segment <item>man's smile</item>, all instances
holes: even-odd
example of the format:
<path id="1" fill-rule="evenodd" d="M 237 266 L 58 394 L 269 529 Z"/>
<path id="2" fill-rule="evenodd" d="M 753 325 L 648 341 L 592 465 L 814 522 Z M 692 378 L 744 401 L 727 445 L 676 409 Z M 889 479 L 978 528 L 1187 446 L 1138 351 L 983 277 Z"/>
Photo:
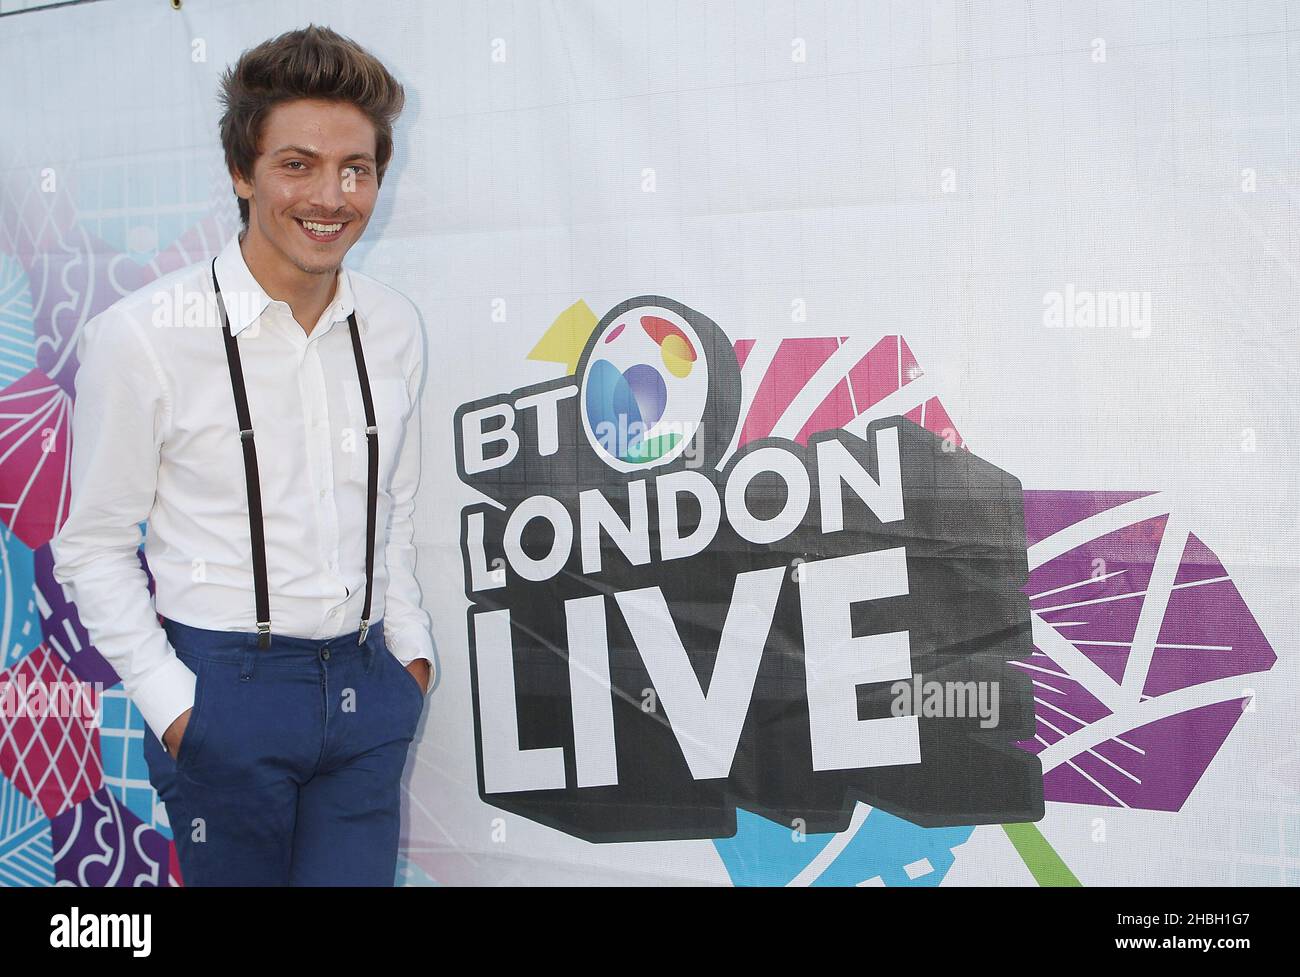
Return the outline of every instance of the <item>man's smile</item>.
<path id="1" fill-rule="evenodd" d="M 337 240 L 342 234 L 348 222 L 344 221 L 324 222 L 294 218 L 307 236 L 315 242 L 327 243 Z"/>

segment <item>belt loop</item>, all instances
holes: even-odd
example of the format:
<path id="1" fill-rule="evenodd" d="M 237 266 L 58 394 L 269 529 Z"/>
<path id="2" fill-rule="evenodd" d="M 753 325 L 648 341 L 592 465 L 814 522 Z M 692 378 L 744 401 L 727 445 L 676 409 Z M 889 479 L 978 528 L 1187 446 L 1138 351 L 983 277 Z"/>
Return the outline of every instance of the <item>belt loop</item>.
<path id="1" fill-rule="evenodd" d="M 240 676 L 241 681 L 248 681 L 253 677 L 254 665 L 257 655 L 257 653 L 254 647 L 245 647 L 243 652 Z"/>

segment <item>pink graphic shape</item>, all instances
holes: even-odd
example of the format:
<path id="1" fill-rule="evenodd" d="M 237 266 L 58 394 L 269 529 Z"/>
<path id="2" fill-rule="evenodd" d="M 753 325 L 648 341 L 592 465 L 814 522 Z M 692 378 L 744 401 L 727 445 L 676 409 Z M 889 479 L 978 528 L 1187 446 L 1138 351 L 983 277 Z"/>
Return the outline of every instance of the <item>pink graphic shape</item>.
<path id="1" fill-rule="evenodd" d="M 902 336 L 884 336 L 867 353 L 840 374 L 793 439 L 803 445 L 813 434 L 848 424 L 872 406 L 919 378 L 923 373 Z M 748 411 L 742 420 L 739 446 L 770 435 L 793 402 L 834 353 L 847 341 L 847 337 L 801 337 L 782 340 L 762 375 L 753 381 L 757 385 Z M 937 398 L 931 398 L 906 415 L 931 432 L 965 445 Z M 755 346 L 755 340 L 741 339 L 733 345 L 742 370 Z"/>
<path id="2" fill-rule="evenodd" d="M 103 768 L 100 756 L 99 731 L 84 714 L 70 714 L 67 709 L 57 710 L 41 709 L 34 715 L 30 706 L 23 714 L 5 715 L 0 726 L 0 772 L 40 808 L 51 819 L 90 796 L 103 783 Z M 10 683 L 12 696 L 26 698 L 34 686 L 41 685 L 48 689 L 57 684 L 78 683 L 78 678 L 43 643 L 10 668 L 0 672 L 0 684 Z M 98 710 L 98 696 L 93 686 L 83 686 L 89 699 L 84 711 L 92 717 Z"/>
<path id="3" fill-rule="evenodd" d="M 0 392 L 0 478 L 0 517 L 26 546 L 35 550 L 48 543 L 66 517 L 70 500 L 70 427 L 72 402 L 64 389 L 36 368 Z"/>

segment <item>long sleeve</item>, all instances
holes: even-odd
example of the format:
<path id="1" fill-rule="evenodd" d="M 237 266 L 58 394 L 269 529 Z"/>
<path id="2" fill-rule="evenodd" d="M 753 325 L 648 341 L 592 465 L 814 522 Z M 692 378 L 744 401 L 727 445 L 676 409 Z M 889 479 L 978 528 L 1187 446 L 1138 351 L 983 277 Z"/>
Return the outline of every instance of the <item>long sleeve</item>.
<path id="1" fill-rule="evenodd" d="M 438 676 L 435 645 L 432 637 L 430 616 L 421 606 L 421 590 L 415 575 L 416 551 L 413 543 L 414 527 L 413 517 L 416 491 L 420 480 L 421 425 L 419 400 L 425 371 L 424 343 L 417 312 L 411 306 L 415 335 L 412 355 L 406 369 L 407 387 L 411 408 L 392 481 L 393 508 L 390 531 L 385 550 L 385 563 L 388 575 L 384 615 L 385 642 L 403 666 L 420 657 L 430 661 L 431 671 L 426 695 L 434 689 Z"/>
<path id="2" fill-rule="evenodd" d="M 162 440 L 170 399 L 163 372 L 139 323 L 110 309 L 86 323 L 78 342 L 79 371 L 76 376 L 72 429 L 70 513 L 51 545 L 54 577 L 77 606 L 80 619 L 96 649 L 117 673 L 128 696 L 159 740 L 173 721 L 193 705 L 196 676 L 176 655 L 159 621 L 137 553 L 141 540 L 139 524 L 148 518 L 153 505 Z"/>

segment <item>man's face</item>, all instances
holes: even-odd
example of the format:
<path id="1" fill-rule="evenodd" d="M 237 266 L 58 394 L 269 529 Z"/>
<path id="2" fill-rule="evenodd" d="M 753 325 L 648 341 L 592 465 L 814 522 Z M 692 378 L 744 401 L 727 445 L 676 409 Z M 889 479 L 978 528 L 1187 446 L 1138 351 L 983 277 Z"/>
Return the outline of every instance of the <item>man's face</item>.
<path id="1" fill-rule="evenodd" d="M 248 235 L 262 238 L 258 246 L 267 246 L 301 271 L 312 275 L 336 272 L 349 248 L 361 237 L 375 205 L 378 189 L 376 173 L 376 132 L 373 124 L 359 109 L 348 103 L 302 99 L 278 104 L 266 116 L 251 177 L 233 174 L 236 192 L 249 202 Z"/>

